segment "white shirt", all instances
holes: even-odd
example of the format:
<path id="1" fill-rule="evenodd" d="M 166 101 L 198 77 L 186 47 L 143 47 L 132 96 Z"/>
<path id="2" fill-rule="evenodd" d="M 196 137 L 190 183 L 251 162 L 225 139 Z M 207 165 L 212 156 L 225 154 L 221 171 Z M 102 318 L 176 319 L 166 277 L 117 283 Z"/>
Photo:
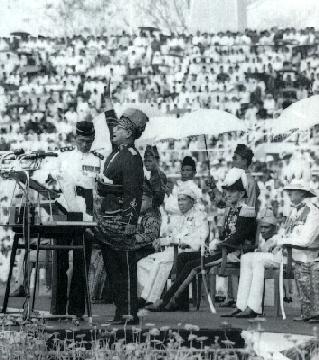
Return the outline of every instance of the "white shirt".
<path id="1" fill-rule="evenodd" d="M 178 195 L 180 187 L 187 183 L 180 180 L 179 180 L 173 189 L 172 193 L 168 198 L 166 194 L 164 202 L 165 206 L 165 211 L 170 214 L 177 215 L 175 214 L 180 214 L 180 211 L 178 205 Z M 197 204 L 200 203 L 200 202 L 202 198 L 202 194 L 201 190 L 195 182 L 194 180 L 187 180 L 187 181 L 193 189 L 197 195 Z"/>
<path id="2" fill-rule="evenodd" d="M 175 243 L 181 245 L 187 245 L 191 248 L 187 251 L 199 251 L 207 238 L 209 233 L 208 223 L 206 213 L 203 212 L 193 207 L 186 213 L 175 217 L 173 221 L 169 224 L 168 229 L 169 233 L 168 237 Z"/>
<path id="3" fill-rule="evenodd" d="M 304 200 L 301 207 L 294 207 L 291 212 L 283 228 L 277 236 L 273 237 L 276 239 L 277 245 L 288 244 L 311 248 L 319 246 L 319 209 L 314 205 Z M 293 249 L 293 261 L 310 262 L 318 259 L 318 251 L 299 250 Z"/>

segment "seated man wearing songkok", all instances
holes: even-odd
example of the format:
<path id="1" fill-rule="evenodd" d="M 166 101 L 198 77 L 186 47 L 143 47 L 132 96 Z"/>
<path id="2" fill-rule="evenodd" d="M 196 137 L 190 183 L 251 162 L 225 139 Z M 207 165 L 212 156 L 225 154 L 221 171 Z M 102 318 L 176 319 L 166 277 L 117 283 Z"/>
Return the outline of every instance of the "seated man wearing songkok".
<path id="1" fill-rule="evenodd" d="M 294 273 L 300 296 L 301 306 L 301 320 L 306 320 L 319 315 L 319 296 L 318 287 L 319 283 L 318 264 L 318 251 L 311 251 L 311 247 L 318 247 L 319 243 L 319 209 L 311 203 L 306 201 L 307 198 L 311 198 L 316 196 L 314 192 L 301 180 L 297 181 L 292 181 L 290 185 L 286 186 L 283 190 L 287 191 L 291 201 L 292 207 L 291 213 L 278 233 L 270 239 L 266 241 L 266 249 L 273 252 L 265 253 L 257 253 L 247 254 L 242 258 L 240 280 L 237 299 L 237 309 L 231 314 L 240 317 L 253 317 L 262 312 L 261 308 L 264 282 L 264 267 L 267 265 L 279 265 L 282 260 L 282 254 L 281 249 L 282 245 L 287 244 L 295 245 L 309 248 L 309 250 L 301 250 L 293 249 L 292 255 L 295 266 Z M 315 273 L 311 269 L 316 269 Z"/>
<path id="2" fill-rule="evenodd" d="M 195 180 L 196 170 L 196 165 L 194 160 L 190 156 L 186 156 L 183 160 L 181 166 L 181 179 L 177 181 L 177 182 L 173 188 L 172 192 L 169 196 L 165 196 L 165 211 L 170 215 L 175 215 L 181 213 L 178 205 L 178 200 L 179 188 L 185 185 L 192 188 L 197 197 L 198 206 L 202 197 L 202 192 Z"/>
<path id="3" fill-rule="evenodd" d="M 207 217 L 203 211 L 198 210 L 196 204 L 198 197 L 197 193 L 189 183 L 185 183 L 184 186 L 180 186 L 178 190 L 178 204 L 180 211 L 180 215 L 175 217 L 173 221 L 169 225 L 166 237 L 159 240 L 161 246 L 169 246 L 163 251 L 150 255 L 139 261 L 137 266 L 138 280 L 138 284 L 140 291 L 141 297 L 147 303 L 153 303 L 159 299 L 172 268 L 174 260 L 174 249 L 171 245 L 178 244 L 180 251 L 195 251 L 199 252 L 209 233 Z"/>
<path id="4" fill-rule="evenodd" d="M 220 262 L 222 254 L 221 245 L 251 248 L 255 241 L 256 227 L 255 212 L 254 208 L 248 207 L 244 202 L 246 195 L 247 179 L 244 171 L 239 169 L 230 169 L 222 186 L 226 193 L 225 197 L 227 204 L 224 221 L 219 239 L 214 240 L 210 243 L 213 244 L 209 253 L 204 260 L 205 266 L 213 262 L 217 264 Z M 185 299 L 184 292 L 194 276 L 201 271 L 201 259 L 199 255 L 197 258 L 185 263 L 177 262 L 177 277 L 175 281 L 163 298 L 163 299 L 150 306 L 145 307 L 149 310 L 154 311 L 176 310 L 187 309 L 181 298 Z M 234 259 L 238 256 L 238 252 L 232 253 Z"/>

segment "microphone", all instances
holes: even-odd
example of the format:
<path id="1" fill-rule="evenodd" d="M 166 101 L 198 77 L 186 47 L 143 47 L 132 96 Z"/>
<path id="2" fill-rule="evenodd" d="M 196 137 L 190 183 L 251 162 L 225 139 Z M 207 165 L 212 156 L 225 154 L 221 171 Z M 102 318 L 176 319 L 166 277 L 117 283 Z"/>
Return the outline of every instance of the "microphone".
<path id="1" fill-rule="evenodd" d="M 13 150 L 15 151 L 13 152 L 15 156 L 19 156 L 25 153 L 25 152 L 22 148 L 20 149 Z"/>
<path id="2" fill-rule="evenodd" d="M 57 157 L 58 155 L 57 153 L 53 152 L 44 152 L 40 151 L 42 152 L 36 152 L 28 154 L 22 158 L 25 159 L 43 159 L 47 157 Z"/>

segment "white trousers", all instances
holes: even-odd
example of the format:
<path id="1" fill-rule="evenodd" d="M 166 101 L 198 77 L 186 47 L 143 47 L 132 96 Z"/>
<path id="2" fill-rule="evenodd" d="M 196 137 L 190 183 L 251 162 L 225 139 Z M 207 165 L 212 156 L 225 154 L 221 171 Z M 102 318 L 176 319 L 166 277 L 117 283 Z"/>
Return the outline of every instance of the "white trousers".
<path id="1" fill-rule="evenodd" d="M 262 313 L 262 302 L 264 287 L 264 275 L 266 266 L 270 266 L 279 267 L 278 258 L 271 253 L 255 252 L 245 254 L 241 257 L 240 272 L 240 276 L 236 304 L 237 308 L 243 311 L 248 307 L 257 313 Z"/>
<path id="2" fill-rule="evenodd" d="M 171 246 L 164 251 L 150 255 L 140 260 L 137 264 L 138 296 L 142 297 L 148 302 L 154 303 L 155 301 L 159 300 L 168 278 L 172 268 L 174 261 L 174 250 Z"/>

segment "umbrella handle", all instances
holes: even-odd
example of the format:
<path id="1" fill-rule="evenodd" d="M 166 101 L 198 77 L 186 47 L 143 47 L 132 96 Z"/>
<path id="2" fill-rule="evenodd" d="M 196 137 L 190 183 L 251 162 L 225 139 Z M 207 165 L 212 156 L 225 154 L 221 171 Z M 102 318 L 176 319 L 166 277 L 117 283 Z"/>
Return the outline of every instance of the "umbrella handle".
<path id="1" fill-rule="evenodd" d="M 206 134 L 204 134 L 205 149 L 207 159 L 208 171 L 208 178 L 210 183 L 212 182 L 213 178 L 211 174 L 211 171 L 210 162 L 208 148 Z"/>

